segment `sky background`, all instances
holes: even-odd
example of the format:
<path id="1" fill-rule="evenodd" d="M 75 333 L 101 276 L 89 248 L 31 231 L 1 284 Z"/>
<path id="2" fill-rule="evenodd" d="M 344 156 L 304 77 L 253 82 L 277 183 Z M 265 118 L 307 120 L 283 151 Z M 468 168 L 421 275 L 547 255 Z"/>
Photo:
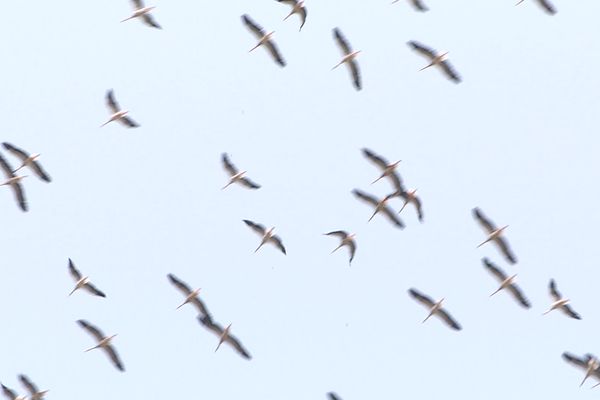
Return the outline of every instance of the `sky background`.
<path id="1" fill-rule="evenodd" d="M 23 393 L 16 374 L 27 373 L 53 399 L 185 398 L 287 400 L 325 399 L 325 392 L 335 391 L 345 400 L 384 398 L 597 398 L 597 391 L 578 387 L 584 373 L 561 360 L 562 351 L 599 354 L 597 298 L 600 161 L 597 118 L 599 107 L 598 1 L 553 1 L 559 13 L 551 17 L 530 0 L 515 8 L 514 1 L 425 0 L 431 11 L 419 14 L 405 1 L 307 1 L 308 19 L 301 33 L 298 15 L 282 22 L 290 8 L 271 0 L 206 2 L 155 1 L 154 17 L 164 30 L 155 30 L 137 21 L 119 22 L 133 11 L 127 0 L 84 5 L 79 0 L 10 2 L 3 5 L 0 32 L 3 57 L 0 100 L 2 140 L 42 155 L 41 161 L 54 180 L 49 185 L 32 176 L 23 181 L 31 211 L 20 212 L 9 189 L 0 188 L 3 275 L 0 281 L 3 324 L 0 345 L 0 382 Z M 392 189 L 386 180 L 370 185 L 380 172 L 359 151 L 365 146 L 393 161 L 401 159 L 399 171 L 407 187 L 418 187 L 426 220 L 420 225 L 411 206 L 401 213 L 407 229 L 398 230 L 380 215 L 366 223 L 373 209 L 350 195 L 355 187 L 382 197 Z M 214 353 L 218 338 L 198 324 L 193 306 L 174 311 L 184 298 L 167 280 L 168 272 L 201 290 L 201 297 L 219 324 L 229 325 L 254 358 L 248 362 L 227 346 Z M 486 236 L 470 214 L 477 205 L 496 225 L 510 225 L 505 234 L 519 262 L 508 266 L 493 244 L 475 248 Z M 417 71 L 428 62 L 405 44 L 411 39 L 450 53 L 451 62 L 465 81 L 456 86 L 437 70 Z M 341 56 L 330 31 L 338 26 L 359 54 L 364 90 L 355 92 L 346 67 L 331 71 Z M 84 353 L 95 341 L 74 322 L 83 317 L 111 335 L 127 370 L 121 374 L 100 351 Z M 480 264 L 484 256 L 513 275 L 534 307 L 525 311 L 505 292 L 489 298 L 499 284 Z M 288 65 L 280 69 L 263 48 L 248 54 L 257 41 L 239 19 L 244 12 L 271 31 Z M 464 329 L 455 333 L 436 318 L 421 324 L 428 311 L 407 295 L 411 286 L 444 303 Z M 289 252 L 286 257 L 270 245 L 253 254 L 261 238 L 243 224 L 242 218 L 275 227 Z M 237 185 L 221 191 L 228 179 L 219 161 L 223 152 L 263 188 L 254 192 Z M 541 317 L 551 302 L 547 288 L 550 277 L 584 319 L 576 322 L 557 312 Z M 117 122 L 98 128 L 109 116 L 104 97 L 109 88 L 141 128 L 127 129 Z M 67 297 L 74 284 L 66 266 L 69 257 L 108 297 L 101 300 L 81 291 Z M 351 268 L 345 248 L 331 255 L 338 242 L 321 234 L 340 229 L 356 232 L 358 249 Z"/>

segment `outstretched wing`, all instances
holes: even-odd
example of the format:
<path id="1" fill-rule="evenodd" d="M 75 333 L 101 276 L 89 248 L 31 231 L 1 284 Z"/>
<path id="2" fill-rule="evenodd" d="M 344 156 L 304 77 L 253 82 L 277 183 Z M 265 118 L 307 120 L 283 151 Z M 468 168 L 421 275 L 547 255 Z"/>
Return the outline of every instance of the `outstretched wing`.
<path id="1" fill-rule="evenodd" d="M 462 328 L 460 324 L 444 309 L 442 308 L 437 311 L 436 315 L 437 315 L 447 324 L 453 329 L 456 330 L 461 330 Z"/>
<path id="2" fill-rule="evenodd" d="M 376 207 L 379 203 L 379 200 L 375 197 L 371 195 L 361 191 L 355 188 L 352 192 L 356 197 Z"/>
<path id="3" fill-rule="evenodd" d="M 107 105 L 112 112 L 112 113 L 116 113 L 121 110 L 120 109 L 120 108 L 114 97 L 114 94 L 113 89 L 109 89 L 106 95 L 106 99 Z"/>
<path id="4" fill-rule="evenodd" d="M 272 57 L 276 62 L 278 64 L 282 67 L 286 66 L 286 63 L 281 54 L 278 48 L 275 43 L 272 39 L 269 39 L 268 41 L 264 43 L 267 48 L 269 51 Z"/>
<path id="5" fill-rule="evenodd" d="M 101 330 L 96 327 L 85 320 L 78 320 L 77 323 L 85 330 L 97 339 L 97 341 L 101 341 L 105 336 Z"/>
<path id="6" fill-rule="evenodd" d="M 566 304 L 561 307 L 560 307 L 563 312 L 570 317 L 575 319 L 580 320 L 582 319 L 581 316 L 572 309 L 569 304 Z"/>
<path id="7" fill-rule="evenodd" d="M 538 0 L 538 2 L 543 9 L 548 13 L 552 15 L 556 14 L 556 10 L 554 6 L 547 0 Z"/>
<path id="8" fill-rule="evenodd" d="M 489 233 L 491 233 L 496 230 L 496 228 L 494 224 L 488 219 L 486 217 L 481 211 L 479 208 L 475 208 L 471 211 L 473 212 L 473 216 L 477 219 L 481 226 Z"/>
<path id="9" fill-rule="evenodd" d="M 222 163 L 225 170 L 232 176 L 236 175 L 239 171 L 231 161 L 229 158 L 227 153 L 223 153 L 222 156 Z"/>
<path id="10" fill-rule="evenodd" d="M 265 235 L 266 229 L 263 225 L 252 222 L 254 221 L 247 220 L 243 220 L 246 224 L 247 225 L 251 228 L 257 233 L 263 236 Z"/>
<path id="11" fill-rule="evenodd" d="M 280 238 L 276 235 L 273 235 L 269 240 L 275 244 L 284 254 L 286 254 L 286 250 Z"/>
<path id="12" fill-rule="evenodd" d="M 114 366 L 121 371 L 124 372 L 125 370 L 124 366 L 117 353 L 115 348 L 111 345 L 107 346 L 105 346 L 104 349 L 110 358 Z"/>
<path id="13" fill-rule="evenodd" d="M 417 290 L 413 288 L 412 288 L 408 290 L 408 292 L 412 297 L 424 305 L 429 308 L 432 308 L 435 304 L 435 302 L 429 297 L 423 294 Z"/>
<path id="14" fill-rule="evenodd" d="M 418 52 L 422 55 L 430 59 L 434 59 L 436 56 L 436 52 L 432 49 L 416 41 L 409 41 L 408 44 L 412 49 L 417 51 Z"/>
<path id="15" fill-rule="evenodd" d="M 245 186 L 251 189 L 258 189 L 262 187 L 258 184 L 249 179 L 249 178 L 244 177 L 240 179 L 239 178 L 239 182 Z"/>
<path id="16" fill-rule="evenodd" d="M 351 47 L 349 43 L 345 37 L 337 27 L 333 29 L 334 38 L 342 51 L 345 55 L 349 54 L 352 52 Z"/>
<path id="17" fill-rule="evenodd" d="M 241 16 L 243 21 L 250 31 L 254 33 L 258 39 L 262 39 L 262 38 L 265 34 L 265 33 L 264 29 L 253 20 L 252 19 L 249 15 L 245 14 Z"/>
<path id="18" fill-rule="evenodd" d="M 532 306 L 531 305 L 527 298 L 523 294 L 521 289 L 515 284 L 511 284 L 507 289 L 511 292 L 513 296 L 519 303 L 519 304 L 525 308 L 529 308 Z"/>
<path id="19" fill-rule="evenodd" d="M 504 281 L 507 277 L 507 275 L 498 267 L 492 263 L 486 258 L 483 258 L 482 261 L 487 270 L 497 277 L 500 282 Z"/>
<path id="20" fill-rule="evenodd" d="M 19 379 L 23 385 L 24 386 L 25 386 L 28 391 L 32 396 L 38 393 L 39 391 L 36 385 L 25 375 L 21 374 L 20 376 L 19 374 Z"/>
<path id="21" fill-rule="evenodd" d="M 460 83 L 462 80 L 461 78 L 452 66 L 446 59 L 445 61 L 443 61 L 439 64 L 442 69 L 446 75 L 449 79 L 456 83 Z"/>
<path id="22" fill-rule="evenodd" d="M 80 280 L 81 280 L 82 276 L 80 272 L 76 269 L 75 265 L 69 257 L 69 271 L 74 280 L 77 282 Z"/>
<path id="23" fill-rule="evenodd" d="M 499 236 L 494 239 L 494 241 L 499 247 L 501 251 L 505 257 L 510 263 L 515 264 L 517 261 L 516 257 L 515 257 L 510 248 L 505 238 L 501 236 Z"/>
<path id="24" fill-rule="evenodd" d="M 82 287 L 94 295 L 105 298 L 106 297 L 105 293 L 104 293 L 97 288 L 92 284 L 88 282 Z"/>
<path id="25" fill-rule="evenodd" d="M 150 13 L 145 13 L 142 17 L 144 22 L 148 25 L 155 28 L 160 29 L 162 29 L 160 25 L 158 24 Z"/>
<path id="26" fill-rule="evenodd" d="M 553 297 L 555 301 L 559 301 L 562 297 L 556 286 L 554 279 L 551 279 L 549 285 L 549 290 L 552 297 Z"/>

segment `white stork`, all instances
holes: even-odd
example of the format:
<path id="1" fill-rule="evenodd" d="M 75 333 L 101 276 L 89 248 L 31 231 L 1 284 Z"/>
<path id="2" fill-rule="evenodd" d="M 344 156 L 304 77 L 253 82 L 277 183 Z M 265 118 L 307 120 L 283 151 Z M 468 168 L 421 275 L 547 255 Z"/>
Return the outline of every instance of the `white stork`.
<path id="1" fill-rule="evenodd" d="M 2 169 L 6 178 L 4 182 L 0 183 L 0 186 L 10 186 L 13 191 L 21 209 L 25 212 L 28 211 L 28 205 L 24 193 L 21 182 L 23 178 L 27 177 L 27 175 L 23 175 L 19 176 L 14 173 L 12 168 L 0 154 L 0 166 Z"/>
<path id="2" fill-rule="evenodd" d="M 113 121 L 118 121 L 122 123 L 126 126 L 130 128 L 134 128 L 140 126 L 127 115 L 129 111 L 125 110 L 122 110 L 114 98 L 114 94 L 112 89 L 107 91 L 106 98 L 107 105 L 112 113 L 109 119 L 104 123 L 100 126 L 102 127 Z"/>
<path id="3" fill-rule="evenodd" d="M 581 320 L 581 316 L 572 309 L 569 304 L 570 300 L 567 298 L 563 298 L 557 288 L 554 279 L 551 279 L 549 285 L 549 291 L 551 296 L 554 300 L 551 306 L 547 311 L 542 314 L 545 315 L 554 310 L 559 309 L 565 313 L 565 314 L 574 319 Z"/>
<path id="4" fill-rule="evenodd" d="M 167 276 L 171 283 L 177 288 L 186 296 L 184 301 L 175 309 L 180 309 L 181 307 L 189 303 L 193 304 L 200 313 L 205 316 L 210 316 L 208 309 L 198 296 L 200 292 L 200 288 L 193 290 L 185 283 L 172 274 L 170 272 Z"/>
<path id="5" fill-rule="evenodd" d="M 479 208 L 474 208 L 472 211 L 474 217 L 487 232 L 488 236 L 486 240 L 476 247 L 480 247 L 489 242 L 492 241 L 496 243 L 504 256 L 510 263 L 515 264 L 517 260 L 510 248 L 506 240 L 502 235 L 505 229 L 508 228 L 508 225 L 498 228 L 483 214 Z"/>
<path id="6" fill-rule="evenodd" d="M 275 228 L 273 227 L 267 230 L 263 225 L 254 222 L 249 220 L 243 220 L 245 223 L 257 233 L 262 236 L 261 244 L 256 248 L 255 253 L 266 243 L 271 243 L 280 249 L 280 251 L 286 254 L 286 250 L 281 240 L 278 236 L 273 233 Z"/>
<path id="7" fill-rule="evenodd" d="M 445 299 L 443 298 L 437 302 L 435 302 L 429 297 L 421 293 L 412 287 L 408 292 L 414 299 L 418 301 L 422 304 L 429 308 L 430 311 L 428 315 L 422 322 L 425 323 L 431 316 L 435 315 L 439 317 L 450 327 L 455 330 L 461 330 L 462 328 L 458 322 L 454 320 L 448 312 L 442 308 L 442 304 Z"/>
<path id="8" fill-rule="evenodd" d="M 350 266 L 354 257 L 356 249 L 355 234 L 350 234 L 342 230 L 334 231 L 323 234 L 329 236 L 334 236 L 338 237 L 341 241 L 340 243 L 331 253 L 335 252 L 339 249 L 344 246 L 348 246 L 350 254 L 349 262 Z"/>
<path id="9" fill-rule="evenodd" d="M 358 66 L 358 64 L 355 59 L 362 50 L 353 51 L 349 43 L 345 37 L 337 27 L 333 29 L 334 40 L 335 39 L 343 54 L 343 57 L 339 63 L 335 65 L 332 69 L 333 70 L 337 68 L 341 65 L 345 63 L 349 66 L 352 76 L 353 80 L 353 84 L 356 90 L 361 90 L 362 86 L 360 72 Z"/>
<path id="10" fill-rule="evenodd" d="M 372 205 L 375 209 L 368 221 L 372 220 L 374 216 L 380 212 L 383 212 L 394 225 L 399 228 L 403 230 L 404 225 L 397 215 L 386 203 L 394 196 L 389 195 L 380 200 L 374 196 L 370 195 L 355 188 L 352 192 L 356 197 Z"/>
<path id="11" fill-rule="evenodd" d="M 30 154 L 19 148 L 7 142 L 3 143 L 4 148 L 15 156 L 20 160 L 21 164 L 18 168 L 13 171 L 15 173 L 22 169 L 26 167 L 30 167 L 40 179 L 46 182 L 51 182 L 51 178 L 42 167 L 38 160 L 41 155 L 38 153 Z"/>
<path id="12" fill-rule="evenodd" d="M 242 15 L 242 20 L 249 30 L 254 33 L 259 40 L 258 44 L 248 51 L 251 52 L 262 45 L 266 46 L 266 47 L 275 61 L 282 67 L 286 67 L 286 63 L 281 55 L 272 37 L 275 31 L 267 32 L 263 28 L 250 18 L 250 16 L 246 14 Z"/>
<path id="13" fill-rule="evenodd" d="M 160 25 L 155 21 L 150 13 L 150 12 L 157 7 L 153 6 L 144 6 L 143 1 L 141 0 L 132 0 L 133 5 L 135 10 L 133 14 L 120 22 L 124 22 L 136 18 L 141 18 L 146 24 L 150 26 L 158 29 L 162 29 Z"/>
<path id="14" fill-rule="evenodd" d="M 249 352 L 244 348 L 239 340 L 234 336 L 230 334 L 231 324 L 230 324 L 224 329 L 218 324 L 213 321 L 211 317 L 205 316 L 198 316 L 198 321 L 204 326 L 219 336 L 219 342 L 215 350 L 215 352 L 219 349 L 222 343 L 227 343 L 231 345 L 242 357 L 249 360 L 252 358 Z"/>
<path id="15" fill-rule="evenodd" d="M 449 79 L 456 83 L 461 83 L 461 78 L 455 71 L 451 65 L 447 60 L 448 52 L 439 53 L 432 49 L 418 42 L 414 41 L 409 41 L 408 45 L 421 54 L 429 59 L 430 63 L 421 69 L 421 71 L 433 66 L 439 66 Z"/>
<path id="16" fill-rule="evenodd" d="M 104 293 L 95 287 L 90 281 L 88 276 L 82 276 L 82 275 L 70 258 L 69 259 L 69 269 L 70 273 L 74 280 L 75 280 L 76 284 L 74 288 L 69 294 L 70 297 L 76 290 L 83 288 L 92 294 L 96 296 L 103 297 L 103 298 L 107 296 Z"/>
<path id="17" fill-rule="evenodd" d="M 556 10 L 552 3 L 551 3 L 547 0 L 536 0 L 539 6 L 540 5 L 548 14 L 552 15 L 556 14 Z M 518 5 L 524 2 L 526 0 L 520 0 L 515 4 Z"/>
<path id="18" fill-rule="evenodd" d="M 304 0 L 277 0 L 278 2 L 283 3 L 289 4 L 292 8 L 291 12 L 284 18 L 284 21 L 293 15 L 297 13 L 301 19 L 301 24 L 299 30 L 300 32 L 306 21 L 307 13 Z"/>
<path id="19" fill-rule="evenodd" d="M 118 369 L 124 373 L 125 369 L 115 349 L 111 343 L 112 339 L 117 336 L 116 334 L 111 336 L 107 336 L 99 329 L 88 322 L 84 320 L 78 320 L 77 323 L 85 330 L 89 333 L 97 340 L 98 344 L 95 346 L 85 350 L 86 353 L 94 349 L 99 348 L 103 349 L 110 358 L 114 366 Z"/>
<path id="20" fill-rule="evenodd" d="M 585 356 L 581 358 L 567 352 L 562 353 L 562 358 L 573 365 L 586 370 L 585 376 L 580 384 L 580 388 L 589 377 L 593 377 L 600 381 L 600 363 L 596 357 L 590 354 L 583 355 Z"/>
<path id="21" fill-rule="evenodd" d="M 38 387 L 25 375 L 21 374 L 20 376 L 19 374 L 19 379 L 24 386 L 26 387 L 30 394 L 30 400 L 41 400 L 44 398 L 45 394 L 49 392 L 49 390 L 40 391 Z"/>
<path id="22" fill-rule="evenodd" d="M 485 257 L 482 261 L 487 270 L 495 276 L 501 283 L 499 288 L 489 296 L 492 297 L 497 293 L 504 289 L 508 289 L 516 300 L 520 303 L 519 304 L 525 308 L 530 308 L 531 306 L 529 302 L 520 289 L 514 282 L 517 274 L 513 275 L 509 277 L 499 268 L 492 263 Z"/>
<path id="23" fill-rule="evenodd" d="M 230 177 L 230 182 L 221 189 L 223 190 L 236 182 L 241 184 L 251 189 L 259 189 L 261 186 L 257 184 L 245 176 L 247 171 L 242 171 L 240 172 L 230 160 L 227 154 L 223 152 L 222 157 L 222 163 L 225 170 L 229 173 Z"/>

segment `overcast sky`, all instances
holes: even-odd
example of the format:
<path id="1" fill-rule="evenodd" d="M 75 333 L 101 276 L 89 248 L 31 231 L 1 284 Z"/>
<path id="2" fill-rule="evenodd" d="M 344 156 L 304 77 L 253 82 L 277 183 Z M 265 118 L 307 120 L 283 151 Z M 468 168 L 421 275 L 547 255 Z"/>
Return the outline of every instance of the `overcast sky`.
<path id="1" fill-rule="evenodd" d="M 23 392 L 16 375 L 26 373 L 54 399 L 182 398 L 288 400 L 322 399 L 331 390 L 345 400 L 380 398 L 597 398 L 600 389 L 578 388 L 584 373 L 561 360 L 561 352 L 600 354 L 597 306 L 600 160 L 598 133 L 599 2 L 553 0 L 559 13 L 550 17 L 532 0 L 515 7 L 514 1 L 425 0 L 431 11 L 418 14 L 406 1 L 307 1 L 308 19 L 301 33 L 298 15 L 283 21 L 290 7 L 270 0 L 206 2 L 156 0 L 153 15 L 164 30 L 153 29 L 136 20 L 119 23 L 133 11 L 127 0 L 92 4 L 66 0 L 58 2 L 8 2 L 3 5 L 0 27 L 2 54 L 2 140 L 39 154 L 53 181 L 48 185 L 31 174 L 23 182 L 31 211 L 20 212 L 8 187 L 0 188 L 3 275 L 0 280 L 3 326 L 0 344 L 0 382 Z M 426 219 L 420 225 L 411 206 L 400 214 L 407 228 L 400 231 L 379 215 L 368 223 L 372 208 L 351 196 L 354 187 L 382 197 L 393 189 L 385 179 L 371 186 L 380 171 L 359 152 L 365 146 L 393 161 L 402 159 L 398 169 L 407 187 L 419 189 Z M 214 352 L 219 338 L 199 325 L 191 305 L 175 311 L 184 298 L 165 278 L 170 272 L 195 287 L 219 324 L 229 325 L 254 358 L 247 362 L 226 345 Z M 486 236 L 470 214 L 476 205 L 499 226 L 510 225 L 505 234 L 519 262 L 511 267 L 492 244 L 475 248 Z M 84 353 L 95 341 L 74 322 L 82 317 L 112 335 L 127 372 L 119 373 L 100 350 Z M 418 72 L 428 62 L 405 44 L 411 39 L 447 52 L 463 83 L 455 85 L 435 68 Z M 481 266 L 483 256 L 514 275 L 533 307 L 525 311 L 505 292 L 488 297 L 500 284 Z M 346 67 L 330 70 L 342 57 L 331 35 L 338 26 L 359 54 L 364 90 L 355 92 Z M 421 325 L 428 311 L 407 295 L 410 286 L 440 300 L 464 327 L 459 333 L 449 329 L 436 317 Z M 239 19 L 244 12 L 270 31 L 289 65 L 281 69 L 263 48 L 248 54 L 257 41 Z M 222 192 L 228 178 L 219 161 L 223 152 L 263 188 L 253 192 L 235 184 Z M 141 127 L 129 130 L 117 122 L 98 128 L 109 116 L 104 97 L 109 88 Z M 288 250 L 286 257 L 270 245 L 253 254 L 261 238 L 244 225 L 243 218 L 274 227 Z M 584 320 L 574 321 L 557 311 L 542 317 L 551 302 L 547 288 L 551 277 Z M 108 296 L 102 300 L 82 291 L 67 297 L 74 284 L 67 270 L 68 257 Z M 331 255 L 338 242 L 322 233 L 340 229 L 356 232 L 358 249 L 351 268 L 345 248 Z M 389 203 L 398 211 L 401 200 Z"/>

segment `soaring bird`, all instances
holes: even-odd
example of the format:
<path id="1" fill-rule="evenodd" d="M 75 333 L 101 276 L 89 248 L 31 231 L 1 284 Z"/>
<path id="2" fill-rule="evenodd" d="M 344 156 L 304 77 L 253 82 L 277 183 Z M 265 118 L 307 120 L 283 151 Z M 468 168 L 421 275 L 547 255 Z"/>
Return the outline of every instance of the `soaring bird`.
<path id="1" fill-rule="evenodd" d="M 417 189 L 411 189 L 411 190 L 400 192 L 398 195 L 404 199 L 404 203 L 399 212 L 400 214 L 406 206 L 410 203 L 414 204 L 416 209 L 419 221 L 423 223 L 423 217 L 422 204 L 420 199 L 416 195 Z"/>
<path id="2" fill-rule="evenodd" d="M 33 154 L 30 154 L 19 148 L 7 142 L 4 142 L 3 145 L 6 150 L 10 152 L 15 156 L 20 159 L 21 165 L 12 172 L 16 173 L 21 169 L 28 166 L 34 171 L 39 178 L 46 182 L 50 182 L 51 180 L 50 176 L 45 172 L 38 160 L 41 155 L 37 153 Z"/>
<path id="3" fill-rule="evenodd" d="M 580 385 L 580 388 L 589 377 L 593 377 L 600 381 L 600 363 L 596 357 L 590 354 L 583 355 L 585 356 L 581 358 L 565 351 L 562 355 L 563 359 L 568 362 L 575 366 L 585 369 L 586 373 Z"/>
<path id="4" fill-rule="evenodd" d="M 416 10 L 423 12 L 427 11 L 429 10 L 421 0 L 409 0 L 410 2 Z M 401 0 L 395 0 L 391 3 L 394 4 Z"/>
<path id="5" fill-rule="evenodd" d="M 375 210 L 369 219 L 370 222 L 377 213 L 383 212 L 394 225 L 399 228 L 403 230 L 404 225 L 397 215 L 387 204 L 388 200 L 393 196 L 389 195 L 384 198 L 380 200 L 373 196 L 357 189 L 354 189 L 352 192 L 356 197 L 370 204 L 375 207 Z"/>
<path id="6" fill-rule="evenodd" d="M 78 320 L 77 323 L 97 340 L 98 344 L 84 351 L 87 352 L 97 348 L 102 348 L 110 358 L 112 362 L 116 368 L 123 372 L 125 371 L 123 364 L 119 358 L 114 347 L 111 344 L 112 339 L 117 336 L 116 334 L 111 336 L 107 336 L 102 333 L 102 331 L 85 320 Z"/>
<path id="7" fill-rule="evenodd" d="M 300 32 L 306 21 L 307 11 L 303 0 L 277 0 L 278 2 L 283 3 L 289 4 L 292 8 L 291 12 L 284 18 L 284 21 L 296 13 L 300 16 L 301 20 L 301 24 L 299 30 Z"/>
<path id="8" fill-rule="evenodd" d="M 218 350 L 222 343 L 226 342 L 230 344 L 240 355 L 248 360 L 252 358 L 248 351 L 244 348 L 239 340 L 234 336 L 230 334 L 231 324 L 230 324 L 224 329 L 218 324 L 213 321 L 212 318 L 205 316 L 198 316 L 198 321 L 204 326 L 219 336 L 219 342 L 215 350 L 215 352 Z"/>
<path id="9" fill-rule="evenodd" d="M 456 83 L 461 83 L 461 78 L 455 71 L 451 65 L 447 60 L 448 52 L 439 53 L 432 49 L 418 42 L 414 41 L 409 41 L 408 45 L 421 54 L 429 59 L 430 63 L 421 69 L 421 71 L 433 66 L 439 66 L 443 71 L 449 79 Z"/>
<path id="10" fill-rule="evenodd" d="M 256 248 L 255 253 L 265 244 L 270 242 L 276 246 L 286 255 L 286 250 L 281 240 L 278 236 L 273 233 L 275 228 L 273 227 L 267 230 L 263 225 L 255 223 L 249 220 L 242 220 L 257 233 L 262 236 L 261 244 Z"/>
<path id="11" fill-rule="evenodd" d="M 405 191 L 399 177 L 396 174 L 396 169 L 399 164 L 401 160 L 396 161 L 392 163 L 388 162 L 386 159 L 367 148 L 363 148 L 362 151 L 363 155 L 380 168 L 383 173 L 375 180 L 371 183 L 373 184 L 386 177 L 389 177 L 397 190 Z"/>
<path id="12" fill-rule="evenodd" d="M 110 109 L 112 113 L 108 121 L 101 125 L 102 127 L 113 121 L 118 121 L 122 123 L 126 126 L 132 128 L 140 126 L 127 115 L 129 111 L 125 110 L 121 110 L 119 106 L 114 97 L 113 89 L 109 89 L 106 95 L 106 100 L 108 108 Z"/>
<path id="13" fill-rule="evenodd" d="M 520 289 L 514 282 L 517 275 L 516 274 L 509 277 L 499 268 L 492 263 L 485 257 L 482 261 L 487 270 L 495 276 L 501 283 L 500 287 L 494 292 L 490 296 L 490 297 L 494 295 L 500 291 L 504 289 L 508 289 L 516 300 L 525 308 L 530 308 L 531 306 L 529 302 Z"/>
<path id="14" fill-rule="evenodd" d="M 28 175 L 16 175 L 11 167 L 0 154 L 0 166 L 2 169 L 6 178 L 6 180 L 2 183 L 0 183 L 0 186 L 10 186 L 14 193 L 21 209 L 25 212 L 28 211 L 28 206 L 21 183 L 20 181 Z"/>
<path id="15" fill-rule="evenodd" d="M 182 292 L 186 296 L 184 302 L 180 304 L 177 308 L 178 309 L 186 304 L 190 303 L 194 305 L 201 315 L 210 317 L 210 313 L 204 303 L 199 299 L 198 295 L 200 291 L 200 288 L 193 290 L 185 283 L 172 274 L 170 272 L 167 276 L 172 284 Z"/>
<path id="16" fill-rule="evenodd" d="M 537 0 L 537 2 L 548 14 L 553 15 L 557 12 L 554 6 L 547 0 Z M 522 4 L 521 3 L 525 0 L 519 0 L 517 4 L 516 5 Z"/>
<path id="17" fill-rule="evenodd" d="M 435 302 L 429 297 L 421 293 L 415 289 L 411 287 L 408 291 L 411 296 L 416 300 L 430 309 L 428 316 L 422 321 L 424 323 L 433 315 L 440 317 L 448 326 L 455 330 L 461 330 L 462 328 L 442 306 L 444 299 L 443 298 L 437 302 Z"/>
<path id="18" fill-rule="evenodd" d="M 83 277 L 79 270 L 75 266 L 75 265 L 69 257 L 69 270 L 71 275 L 76 282 L 76 286 L 74 288 L 69 294 L 70 297 L 76 290 L 83 288 L 92 294 L 96 296 L 102 297 L 106 297 L 106 295 L 92 284 L 91 284 L 88 276 Z"/>
<path id="19" fill-rule="evenodd" d="M 48 392 L 48 390 L 40 391 L 36 385 L 25 375 L 21 374 L 20 376 L 19 374 L 19 379 L 24 386 L 26 387 L 30 394 L 30 400 L 42 400 L 47 392 Z"/>
<path id="20" fill-rule="evenodd" d="M 555 300 L 552 304 L 550 309 L 543 313 L 544 315 L 547 314 L 553 310 L 558 309 L 562 310 L 565 314 L 572 318 L 579 320 L 581 319 L 581 316 L 572 309 L 569 304 L 570 300 L 562 297 L 560 293 L 557 289 L 554 279 L 551 279 L 549 285 L 550 296 Z"/>
<path id="21" fill-rule="evenodd" d="M 338 247 L 337 247 L 331 252 L 333 253 L 339 249 L 344 246 L 348 246 L 350 253 L 349 263 L 350 265 L 354 257 L 356 249 L 355 234 L 350 234 L 345 231 L 342 230 L 338 231 L 334 231 L 323 234 L 329 236 L 336 236 L 340 238 L 341 242 Z"/>
<path id="22" fill-rule="evenodd" d="M 361 78 L 358 66 L 358 64 L 355 59 L 362 50 L 353 51 L 349 43 L 345 37 L 337 27 L 333 29 L 334 40 L 335 39 L 343 54 L 343 57 L 340 62 L 333 67 L 332 70 L 336 68 L 345 63 L 349 66 L 352 76 L 353 80 L 353 84 L 356 90 L 362 90 Z"/>
<path id="23" fill-rule="evenodd" d="M 268 33 L 259 25 L 251 19 L 249 15 L 246 14 L 242 15 L 242 19 L 245 24 L 255 35 L 259 40 L 258 44 L 248 51 L 251 52 L 262 45 L 266 46 L 271 55 L 276 62 L 282 67 L 286 66 L 286 62 L 285 62 L 272 38 L 274 31 L 268 32 Z"/>
<path id="24" fill-rule="evenodd" d="M 502 235 L 504 230 L 509 227 L 508 225 L 498 228 L 483 214 L 479 208 L 474 208 L 472 211 L 474 217 L 487 232 L 488 236 L 486 240 L 476 247 L 480 247 L 485 244 L 491 241 L 495 242 L 505 257 L 510 263 L 515 264 L 517 260 L 510 248 L 506 240 Z"/>
<path id="25" fill-rule="evenodd" d="M 221 189 L 225 189 L 234 183 L 238 182 L 248 188 L 253 189 L 259 189 L 261 186 L 255 183 L 251 180 L 245 176 L 247 171 L 242 171 L 240 172 L 230 160 L 227 154 L 223 152 L 222 156 L 222 160 L 223 166 L 230 176 L 230 182 Z"/>
<path id="26" fill-rule="evenodd" d="M 135 10 L 133 14 L 120 22 L 124 22 L 136 18 L 140 18 L 148 25 L 155 28 L 162 29 L 160 25 L 155 21 L 150 13 L 150 12 L 157 7 L 151 6 L 145 7 L 142 0 L 132 0 L 133 5 Z"/>
<path id="27" fill-rule="evenodd" d="M 2 390 L 5 397 L 10 400 L 27 400 L 26 396 L 17 395 L 15 391 L 7 387 L 3 384 L 1 384 Z"/>

